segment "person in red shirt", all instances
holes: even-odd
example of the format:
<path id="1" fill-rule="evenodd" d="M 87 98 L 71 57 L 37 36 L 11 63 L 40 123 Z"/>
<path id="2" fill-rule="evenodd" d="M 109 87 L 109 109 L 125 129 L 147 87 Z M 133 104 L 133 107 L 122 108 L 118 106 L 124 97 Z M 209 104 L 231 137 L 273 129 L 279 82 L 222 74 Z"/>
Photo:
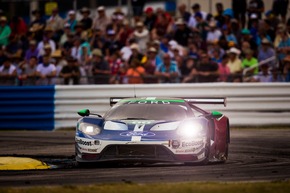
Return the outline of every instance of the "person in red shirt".
<path id="1" fill-rule="evenodd" d="M 219 79 L 219 81 L 223 82 L 227 82 L 228 80 L 228 78 L 230 74 L 230 70 L 228 66 L 227 65 L 227 64 L 229 60 L 229 56 L 225 54 L 222 58 L 222 59 L 221 63 L 218 64 L 218 68 L 220 76 Z"/>
<path id="2" fill-rule="evenodd" d="M 27 26 L 23 19 L 22 18 L 18 16 L 14 16 L 12 19 L 11 24 L 10 22 L 10 27 L 12 31 L 11 35 L 14 37 L 14 36 L 21 37 L 25 36 L 27 32 Z"/>

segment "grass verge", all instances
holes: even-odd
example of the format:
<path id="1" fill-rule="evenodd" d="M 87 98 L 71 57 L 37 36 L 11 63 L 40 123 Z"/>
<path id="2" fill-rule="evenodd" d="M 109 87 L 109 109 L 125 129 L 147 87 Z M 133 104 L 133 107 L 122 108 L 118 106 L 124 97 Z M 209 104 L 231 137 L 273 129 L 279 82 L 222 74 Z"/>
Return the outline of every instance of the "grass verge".
<path id="1" fill-rule="evenodd" d="M 113 184 L 87 185 L 76 185 L 54 186 L 37 187 L 21 188 L 0 188 L 0 193 L 68 193 L 72 192 L 77 193 L 90 193 L 94 192 L 109 193 L 155 193 L 153 192 L 162 193 L 208 193 L 212 192 L 217 193 L 226 193 L 224 192 L 233 193 L 283 193 L 289 192 L 290 188 L 290 181 L 286 181 L 282 182 L 245 182 L 223 183 L 203 182 L 181 183 L 171 183 L 149 184 L 137 184 L 133 183 Z"/>

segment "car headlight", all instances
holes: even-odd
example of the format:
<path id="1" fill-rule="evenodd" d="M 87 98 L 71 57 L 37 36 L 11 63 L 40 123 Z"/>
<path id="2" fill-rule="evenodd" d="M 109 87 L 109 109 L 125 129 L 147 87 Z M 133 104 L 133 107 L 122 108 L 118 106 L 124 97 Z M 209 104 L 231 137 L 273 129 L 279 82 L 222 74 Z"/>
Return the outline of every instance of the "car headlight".
<path id="1" fill-rule="evenodd" d="M 78 130 L 86 134 L 91 135 L 96 135 L 100 133 L 101 131 L 101 129 L 97 126 L 92 124 L 86 123 L 80 123 L 78 126 Z"/>
<path id="2" fill-rule="evenodd" d="M 182 123 L 181 124 L 177 130 L 177 134 L 183 137 L 190 138 L 203 135 L 204 134 L 205 134 L 203 126 L 199 123 L 194 122 L 190 121 L 186 121 Z"/>

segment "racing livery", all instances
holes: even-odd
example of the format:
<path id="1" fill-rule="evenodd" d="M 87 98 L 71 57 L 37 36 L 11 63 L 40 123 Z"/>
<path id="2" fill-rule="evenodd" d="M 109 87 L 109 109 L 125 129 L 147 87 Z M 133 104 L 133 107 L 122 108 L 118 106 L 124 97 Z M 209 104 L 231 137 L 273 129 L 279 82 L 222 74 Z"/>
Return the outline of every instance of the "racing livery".
<path id="1" fill-rule="evenodd" d="M 112 107 L 103 117 L 97 114 L 92 113 L 87 109 L 82 110 L 77 113 L 83 117 L 77 121 L 75 141 L 76 157 L 76 161 L 80 163 L 89 162 L 102 162 L 106 161 L 129 162 L 173 162 L 194 163 L 225 162 L 228 157 L 228 146 L 230 139 L 229 121 L 227 117 L 218 112 L 208 112 L 196 106 L 196 104 L 226 104 L 225 98 L 162 98 L 148 97 L 146 98 L 111 98 L 110 103 Z"/>

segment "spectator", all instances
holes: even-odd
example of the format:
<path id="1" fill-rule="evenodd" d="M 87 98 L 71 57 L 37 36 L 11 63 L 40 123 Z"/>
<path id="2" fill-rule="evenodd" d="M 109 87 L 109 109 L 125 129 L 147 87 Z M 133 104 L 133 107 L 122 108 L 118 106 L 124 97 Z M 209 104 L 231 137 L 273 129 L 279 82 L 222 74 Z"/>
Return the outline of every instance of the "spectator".
<path id="1" fill-rule="evenodd" d="M 44 47 L 45 45 L 49 45 L 51 49 L 51 52 L 54 52 L 56 50 L 56 46 L 55 42 L 51 39 L 53 32 L 51 28 L 50 27 L 46 27 L 44 31 L 44 35 L 43 40 L 39 42 L 37 48 L 39 51 L 39 56 L 40 56 L 44 55 L 45 51 L 44 52 Z"/>
<path id="2" fill-rule="evenodd" d="M 272 80 L 273 78 L 271 73 L 270 73 L 268 64 L 266 64 L 268 63 L 264 64 L 260 66 L 261 70 L 258 74 L 253 77 L 252 82 L 272 82 Z"/>
<path id="3" fill-rule="evenodd" d="M 208 43 L 213 43 L 219 41 L 220 38 L 222 34 L 220 30 L 216 28 L 216 23 L 215 21 L 211 21 L 209 24 L 210 29 L 207 34 L 207 38 L 206 39 Z"/>
<path id="4" fill-rule="evenodd" d="M 251 75 L 253 74 L 257 74 L 258 72 L 258 61 L 253 55 L 253 51 L 251 49 L 247 49 L 246 51 L 245 49 L 245 57 L 242 61 L 242 68 L 245 69 L 251 69 L 248 71 Z"/>
<path id="5" fill-rule="evenodd" d="M 21 57 L 23 54 L 22 45 L 22 41 L 21 43 L 20 38 L 21 37 L 17 36 L 10 35 L 9 40 L 10 38 L 9 43 L 6 47 L 5 49 L 6 51 L 6 55 L 9 57 L 13 57 L 17 55 Z"/>
<path id="6" fill-rule="evenodd" d="M 95 82 L 93 83 L 98 84 L 108 84 L 109 82 L 111 72 L 110 69 L 109 64 L 103 59 L 103 55 L 100 49 L 94 49 L 92 52 L 92 58 L 91 62 L 93 67 L 93 73 Z"/>
<path id="7" fill-rule="evenodd" d="M 162 62 L 161 58 L 157 55 L 157 51 L 156 48 L 152 47 L 151 46 L 148 50 L 147 55 L 147 60 L 144 65 L 146 76 L 145 78 L 144 76 L 144 82 L 147 83 L 156 83 L 157 81 L 155 77 L 153 77 L 156 70 L 161 64 Z"/>
<path id="8" fill-rule="evenodd" d="M 241 73 L 242 69 L 242 63 L 240 59 L 239 60 L 239 56 L 241 52 L 236 48 L 235 47 L 231 48 L 228 52 L 229 56 L 229 60 L 227 65 L 229 68 L 232 75 L 236 74 Z"/>
<path id="9" fill-rule="evenodd" d="M 157 18 L 152 7 L 148 7 L 147 9 L 146 7 L 145 14 L 146 14 L 144 24 L 149 31 L 151 32 L 154 27 L 155 23 Z"/>
<path id="10" fill-rule="evenodd" d="M 225 24 L 222 28 L 222 34 L 225 38 L 227 42 L 234 42 L 235 45 L 238 45 L 238 42 L 236 37 L 226 25 Z"/>
<path id="11" fill-rule="evenodd" d="M 263 14 L 265 7 L 264 9 L 264 4 L 263 0 L 250 0 L 249 4 L 248 5 L 248 17 L 250 21 L 250 18 L 252 14 L 256 14 L 258 19 L 260 20 L 262 17 L 262 12 Z M 248 23 L 248 27 L 252 26 L 251 25 L 251 22 L 249 21 Z"/>
<path id="12" fill-rule="evenodd" d="M 48 55 L 44 55 L 43 58 L 43 63 L 38 64 L 36 71 L 37 71 L 37 77 L 41 78 L 37 81 L 38 86 L 39 85 L 52 85 L 54 84 L 53 79 L 56 75 L 56 69 L 55 65 L 50 63 L 50 56 Z"/>
<path id="13" fill-rule="evenodd" d="M 231 73 L 230 70 L 229 66 L 228 68 L 229 57 L 226 53 L 222 58 L 221 62 L 218 65 L 219 72 L 220 78 L 219 76 L 219 81 L 223 82 L 227 82 Z"/>
<path id="14" fill-rule="evenodd" d="M 218 76 L 219 78 L 218 64 L 214 62 L 210 61 L 210 59 L 208 55 L 204 53 L 201 55 L 201 59 L 199 63 L 198 61 L 196 68 L 198 77 L 197 75 L 197 77 L 199 82 L 217 82 Z"/>
<path id="15" fill-rule="evenodd" d="M 68 63 L 67 65 L 63 67 L 59 75 L 60 77 L 64 79 L 64 84 L 69 85 L 75 85 L 79 84 L 80 76 L 80 71 L 78 66 L 77 65 L 77 60 L 71 56 L 66 59 Z"/>
<path id="16" fill-rule="evenodd" d="M 141 53 L 145 53 L 146 51 L 147 45 L 146 47 L 148 40 L 149 42 L 149 35 L 150 35 L 148 30 L 146 28 L 145 29 L 143 24 L 142 22 L 138 22 L 136 25 L 136 28 L 133 34 L 137 44 L 139 45 L 139 48 Z"/>
<path id="17" fill-rule="evenodd" d="M 221 3 L 216 3 L 216 9 L 217 13 L 214 17 L 214 18 L 217 23 L 217 25 L 220 29 L 225 23 L 225 19 L 223 15 L 224 9 L 223 4 Z"/>
<path id="18" fill-rule="evenodd" d="M 240 42 L 247 41 L 249 43 L 252 50 L 257 50 L 258 47 L 256 42 L 252 36 L 251 37 L 251 33 L 250 30 L 246 29 L 243 29 L 241 32 L 242 36 L 240 40 L 242 41 Z"/>
<path id="19" fill-rule="evenodd" d="M 273 14 L 277 17 L 280 15 L 281 15 L 282 21 L 282 23 L 285 23 L 286 22 L 286 18 L 289 2 L 289 0 L 273 0 L 272 9 Z"/>
<path id="20" fill-rule="evenodd" d="M 113 53 L 118 52 L 121 48 L 122 46 L 120 42 L 116 37 L 116 33 L 115 30 L 111 29 L 110 28 L 107 32 L 107 37 L 103 47 L 103 52 L 107 58 L 110 58 L 111 55 L 113 55 Z"/>
<path id="21" fill-rule="evenodd" d="M 145 4 L 145 0 L 131 0 L 132 7 L 133 9 L 133 14 L 135 18 L 137 16 L 138 17 L 142 16 L 143 10 Z"/>
<path id="22" fill-rule="evenodd" d="M 286 82 L 290 82 L 290 57 L 289 55 L 285 57 L 284 60 L 283 75 L 285 76 L 285 80 Z"/>
<path id="23" fill-rule="evenodd" d="M 29 61 L 31 57 L 38 57 L 39 55 L 39 49 L 38 51 L 36 44 L 38 43 L 34 40 L 31 40 L 29 43 L 29 49 L 26 51 L 25 56 L 25 60 L 28 61 Z"/>
<path id="24" fill-rule="evenodd" d="M 84 30 L 86 31 L 91 29 L 92 27 L 93 21 L 91 17 L 90 19 L 90 11 L 87 7 L 83 7 L 80 11 L 82 15 L 83 18 L 80 21 L 82 24 Z"/>
<path id="25" fill-rule="evenodd" d="M 60 38 L 63 31 L 64 22 L 63 18 L 60 17 L 58 13 L 58 8 L 54 8 L 52 11 L 52 15 L 47 19 L 46 24 L 47 26 L 51 26 L 50 27 L 54 32 L 53 39 L 58 42 Z"/>
<path id="26" fill-rule="evenodd" d="M 66 24 L 67 22 L 70 26 L 70 30 L 73 32 L 75 32 L 75 27 L 77 23 L 76 16 L 76 15 L 75 11 L 72 10 L 68 12 L 68 19 L 66 20 Z"/>
<path id="27" fill-rule="evenodd" d="M 192 29 L 196 32 L 199 33 L 199 34 L 204 42 L 205 40 L 206 42 L 208 29 L 208 24 L 204 19 L 203 21 L 202 14 L 199 12 L 197 12 L 195 16 L 195 17 L 197 24 L 195 29 Z"/>
<path id="28" fill-rule="evenodd" d="M 173 39 L 179 44 L 185 47 L 188 45 L 188 40 L 192 35 L 191 31 L 187 26 L 185 22 L 184 22 L 182 18 L 179 18 L 175 23 L 175 24 L 177 27 L 177 28 L 174 34 L 174 38 Z"/>
<path id="29" fill-rule="evenodd" d="M 64 32 L 61 36 L 60 40 L 59 44 L 60 42 L 60 46 L 63 46 L 66 41 L 68 40 L 68 36 L 73 33 L 71 32 L 70 28 L 70 24 L 66 23 L 65 25 L 64 23 Z"/>
<path id="30" fill-rule="evenodd" d="M 29 61 L 24 63 L 20 66 L 21 70 L 21 74 L 19 76 L 19 80 L 23 81 L 22 82 L 22 85 L 35 85 L 36 83 L 37 73 L 36 68 L 37 70 L 37 64 L 38 60 L 36 56 L 32 56 L 26 61 Z"/>
<path id="31" fill-rule="evenodd" d="M 134 32 L 132 28 L 130 26 L 128 20 L 124 20 L 121 28 L 118 34 L 118 38 L 120 42 L 121 45 L 124 46 L 129 38 L 131 37 L 133 32 Z"/>
<path id="32" fill-rule="evenodd" d="M 128 83 L 131 84 L 140 84 L 144 83 L 143 81 L 143 77 L 145 74 L 145 70 L 141 65 L 140 61 L 136 59 L 133 59 L 129 66 L 129 68 L 126 73 L 126 75 L 128 79 Z"/>
<path id="33" fill-rule="evenodd" d="M 122 82 L 126 80 L 124 80 L 123 77 L 126 73 L 124 64 L 121 59 L 121 58 L 118 53 L 119 52 L 114 52 L 110 58 L 109 58 L 108 62 L 111 70 L 111 74 L 110 83 L 113 84 L 119 84 L 124 83 Z"/>
<path id="34" fill-rule="evenodd" d="M 247 4 L 247 0 L 232 0 L 232 8 L 234 13 L 234 17 L 241 23 L 242 28 L 244 28 L 245 27 L 246 19 Z"/>
<path id="35" fill-rule="evenodd" d="M 103 33 L 104 31 L 105 33 L 107 25 L 111 22 L 110 21 L 109 19 L 106 15 L 105 8 L 104 6 L 101 6 L 97 8 L 98 14 L 98 18 L 97 16 L 94 20 L 92 29 L 94 30 L 95 29 L 100 29 Z"/>
<path id="36" fill-rule="evenodd" d="M 190 56 L 184 61 L 184 62 L 182 66 L 180 67 L 180 71 L 182 75 L 182 83 L 186 83 L 195 82 L 198 80 L 196 80 L 197 76 L 197 72 L 195 64 L 195 59 L 197 58 Z"/>
<path id="37" fill-rule="evenodd" d="M 82 50 L 81 43 L 81 39 L 79 37 L 75 37 L 73 41 L 73 45 L 75 45 L 71 48 L 71 52 L 70 55 L 79 61 L 81 61 L 81 48 Z"/>
<path id="38" fill-rule="evenodd" d="M 280 70 L 276 67 L 275 67 L 271 69 L 272 78 L 271 82 L 285 82 L 285 79 L 283 75 Z"/>
<path id="39" fill-rule="evenodd" d="M 130 48 L 132 52 L 132 54 L 129 59 L 128 63 L 130 64 L 131 63 L 133 59 L 138 59 L 140 62 L 140 64 L 144 56 L 142 53 L 140 53 L 138 44 L 135 44 L 135 43 L 131 45 Z"/>
<path id="40" fill-rule="evenodd" d="M 168 54 L 164 54 L 163 59 L 163 63 L 156 69 L 155 74 L 155 75 L 159 77 L 159 82 L 162 83 L 177 83 L 179 82 L 179 78 L 178 78 L 180 74 L 178 69 L 177 65 L 170 60 L 170 55 Z"/>
<path id="41" fill-rule="evenodd" d="M 262 43 L 262 44 L 258 52 L 258 61 L 260 62 L 268 59 L 272 57 L 275 57 L 276 53 L 275 55 L 275 50 L 271 47 L 271 43 L 268 39 L 264 38 L 261 43 Z M 276 64 L 276 60 L 275 59 L 269 62 L 269 67 L 274 68 Z"/>
<path id="42" fill-rule="evenodd" d="M 157 19 L 153 29 L 151 32 L 153 40 L 154 39 L 160 39 L 166 35 L 167 35 L 168 31 L 169 31 L 170 21 L 167 17 L 166 14 L 161 12 L 162 13 L 157 14 Z"/>
<path id="43" fill-rule="evenodd" d="M 201 11 L 201 8 L 199 4 L 197 3 L 192 6 L 193 14 L 190 18 L 188 25 L 188 26 L 192 28 L 196 28 L 198 23 L 198 21 L 196 19 L 196 14 L 199 13 L 201 14 L 200 17 L 202 20 L 206 20 L 207 16 L 207 13 L 203 11 Z"/>
<path id="44" fill-rule="evenodd" d="M 11 63 L 11 59 L 7 57 L 3 58 L 3 64 L 4 65 L 0 66 L 0 85 L 15 85 L 15 80 L 17 76 L 17 74 L 16 67 Z"/>
<path id="45" fill-rule="evenodd" d="M 280 61 L 284 61 L 283 60 L 286 56 L 290 50 L 290 39 L 287 31 L 283 31 L 281 34 L 281 41 L 278 46 L 277 50 L 278 54 L 278 57 Z"/>
<path id="46" fill-rule="evenodd" d="M 67 56 L 71 54 L 71 49 L 73 48 L 74 44 L 74 42 L 75 38 L 73 33 L 71 32 L 70 31 L 67 35 L 67 39 L 61 47 L 61 49 L 64 53 L 65 56 Z"/>
<path id="47" fill-rule="evenodd" d="M 188 24 L 188 23 L 190 19 L 191 15 L 187 10 L 187 8 L 185 4 L 183 3 L 179 5 L 178 8 L 179 13 L 181 17 L 186 24 Z"/>
<path id="48" fill-rule="evenodd" d="M 37 10 L 32 11 L 32 15 L 34 16 L 34 21 L 33 19 L 29 26 L 30 27 L 30 31 L 34 33 L 35 35 L 35 37 L 34 37 L 37 41 L 41 41 L 41 40 L 43 37 L 43 31 L 46 25 L 46 23 L 44 19 L 43 18 L 42 13 L 41 11 L 36 9 Z"/>
<path id="49" fill-rule="evenodd" d="M 3 17 L 0 17 L 0 47 L 5 46 L 7 46 L 9 43 L 9 37 L 11 33 L 11 29 L 7 23 L 7 18 L 5 16 L 1 16 Z"/>
<path id="50" fill-rule="evenodd" d="M 11 24 L 10 22 L 10 26 L 12 33 L 11 31 L 11 35 L 15 37 L 16 35 L 19 38 L 24 38 L 25 34 L 26 36 L 27 30 L 27 26 L 24 20 L 19 16 L 14 16 L 12 19 Z"/>

